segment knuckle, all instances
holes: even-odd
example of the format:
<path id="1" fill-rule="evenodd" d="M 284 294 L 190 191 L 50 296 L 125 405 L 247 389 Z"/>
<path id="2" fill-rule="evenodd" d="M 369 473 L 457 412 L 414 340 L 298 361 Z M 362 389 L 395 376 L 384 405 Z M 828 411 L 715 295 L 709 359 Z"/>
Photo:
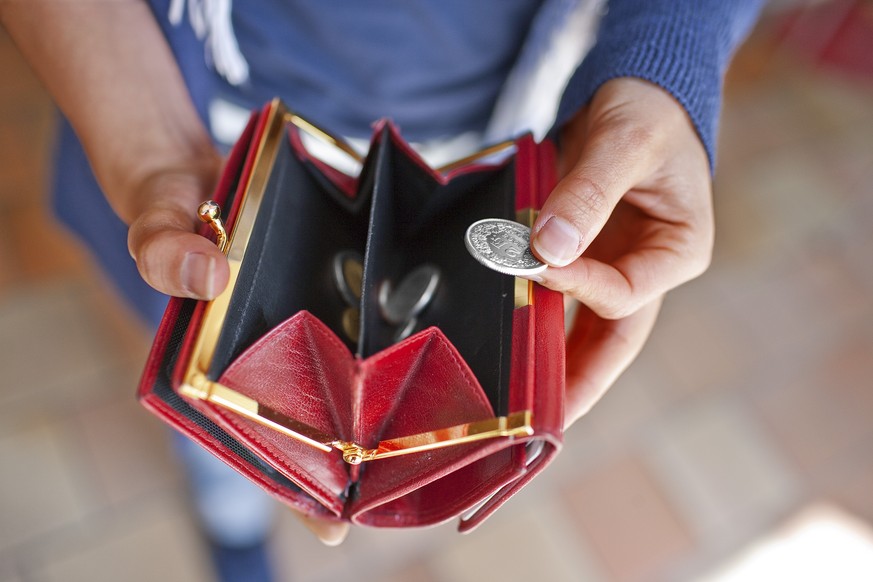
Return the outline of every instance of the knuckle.
<path id="1" fill-rule="evenodd" d="M 603 298 L 599 307 L 596 311 L 601 318 L 611 320 L 619 320 L 633 314 L 639 307 L 644 299 L 639 293 L 635 291 L 632 285 L 629 282 L 625 285 L 619 285 L 611 286 L 608 293 L 604 292 L 602 295 Z"/>
<path id="2" fill-rule="evenodd" d="M 128 232 L 128 248 L 131 255 L 138 264 L 142 261 L 147 249 L 152 242 L 158 231 L 154 226 L 148 222 L 146 215 L 140 215 L 131 225 Z"/>
<path id="3" fill-rule="evenodd" d="M 636 309 L 637 301 L 627 293 L 621 292 L 614 288 L 584 289 L 580 286 L 573 289 L 569 294 L 576 299 L 585 304 L 599 317 L 606 320 L 619 320 L 632 314 Z"/>
<path id="4" fill-rule="evenodd" d="M 177 210 L 172 208 L 154 207 L 140 214 L 131 224 L 128 234 L 128 245 L 132 255 L 136 259 L 164 233 L 176 231 L 193 231 L 194 223 L 193 219 L 182 218 Z"/>
<path id="5" fill-rule="evenodd" d="M 608 216 L 610 208 L 609 200 L 604 186 L 597 181 L 587 176 L 577 173 L 573 173 L 567 177 L 568 182 L 567 187 L 572 196 L 565 197 L 565 203 L 569 214 L 576 220 L 582 222 L 589 222 L 593 220 L 604 219 Z"/>
<path id="6" fill-rule="evenodd" d="M 653 128 L 643 124 L 628 125 L 624 127 L 621 136 L 627 148 L 632 151 L 644 151 L 656 142 L 657 135 Z"/>
<path id="7" fill-rule="evenodd" d="M 171 217 L 165 213 L 157 211 L 152 211 L 137 218 L 130 227 L 128 235 L 128 247 L 131 254 L 143 279 L 152 285 L 164 289 L 168 273 L 177 266 L 177 258 L 171 253 L 167 254 L 167 242 L 166 235 L 175 230 Z"/>
<path id="8" fill-rule="evenodd" d="M 620 303 L 608 304 L 601 305 L 600 309 L 595 309 L 595 311 L 601 318 L 609 320 L 620 320 L 633 314 L 636 309 L 632 304 L 625 302 Z"/>
<path id="9" fill-rule="evenodd" d="M 152 230 L 143 215 L 134 220 L 128 229 L 128 249 L 131 256 L 141 268 L 141 264 L 145 250 L 150 243 L 156 231 Z"/>
<path id="10" fill-rule="evenodd" d="M 713 251 L 714 245 L 711 236 L 705 237 L 696 236 L 691 239 L 685 246 L 687 250 L 685 254 L 684 259 L 689 276 L 689 280 L 697 277 L 703 274 L 711 265 L 713 258 Z"/>
<path id="11" fill-rule="evenodd" d="M 549 289 L 557 292 L 575 297 L 576 295 L 573 287 L 560 277 L 554 277 L 544 274 L 541 278 L 540 284 Z"/>

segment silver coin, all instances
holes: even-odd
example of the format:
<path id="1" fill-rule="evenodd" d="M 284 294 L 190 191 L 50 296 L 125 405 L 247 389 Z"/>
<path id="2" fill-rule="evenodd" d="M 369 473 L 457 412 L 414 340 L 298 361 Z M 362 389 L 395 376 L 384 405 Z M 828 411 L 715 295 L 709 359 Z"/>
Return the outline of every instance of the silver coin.
<path id="1" fill-rule="evenodd" d="M 431 264 L 425 264 L 416 268 L 402 279 L 396 289 L 392 289 L 390 281 L 386 281 L 380 286 L 378 300 L 381 314 L 386 321 L 393 325 L 400 325 L 417 316 L 433 300 L 441 279 L 439 268 Z"/>
<path id="2" fill-rule="evenodd" d="M 530 229 L 523 225 L 506 219 L 484 219 L 474 223 L 466 230 L 465 243 L 470 254 L 480 263 L 498 272 L 510 275 L 533 275 L 543 271 L 548 267 L 533 255 L 530 249 Z"/>
<path id="3" fill-rule="evenodd" d="M 363 258 L 358 252 L 350 250 L 338 252 L 334 257 L 333 262 L 333 270 L 334 278 L 337 288 L 345 301 L 350 307 L 358 306 L 361 298 L 362 290 L 363 268 Z"/>
<path id="4" fill-rule="evenodd" d="M 343 331 L 348 339 L 353 343 L 357 343 L 360 335 L 360 310 L 356 307 L 347 307 L 342 314 L 342 325 Z"/>
<path id="5" fill-rule="evenodd" d="M 412 335 L 418 325 L 418 321 L 416 317 L 412 317 L 401 327 L 397 329 L 393 341 L 397 343 L 403 340 Z"/>

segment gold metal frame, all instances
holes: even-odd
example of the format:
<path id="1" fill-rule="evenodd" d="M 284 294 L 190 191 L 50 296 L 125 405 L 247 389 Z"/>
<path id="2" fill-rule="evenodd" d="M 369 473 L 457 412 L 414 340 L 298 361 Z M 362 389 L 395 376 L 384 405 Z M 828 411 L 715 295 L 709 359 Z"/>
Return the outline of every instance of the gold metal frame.
<path id="1" fill-rule="evenodd" d="M 179 391 L 185 397 L 208 402 L 259 423 L 306 444 L 324 451 L 339 450 L 347 463 L 354 465 L 367 461 L 420 452 L 492 438 L 530 436 L 533 432 L 531 411 L 525 411 L 379 442 L 375 448 L 367 448 L 355 443 L 339 440 L 312 427 L 291 418 L 211 379 L 207 375 L 228 309 L 254 225 L 288 123 L 334 145 L 358 161 L 363 159 L 349 145 L 289 111 L 279 100 L 274 100 L 269 108 L 264 136 L 256 152 L 252 171 L 244 188 L 239 212 L 231 233 L 226 233 L 213 207 L 206 202 L 197 213 L 216 231 L 219 245 L 226 254 L 230 267 L 230 277 L 227 287 L 218 297 L 207 303 Z M 496 146 L 462 161 L 468 163 L 497 152 Z M 530 286 L 526 296 L 531 297 Z"/>
<path id="2" fill-rule="evenodd" d="M 449 163 L 436 169 L 437 173 L 447 173 L 451 171 L 465 166 L 477 161 L 488 157 L 514 146 L 515 140 L 507 140 L 485 148 L 461 159 Z"/>

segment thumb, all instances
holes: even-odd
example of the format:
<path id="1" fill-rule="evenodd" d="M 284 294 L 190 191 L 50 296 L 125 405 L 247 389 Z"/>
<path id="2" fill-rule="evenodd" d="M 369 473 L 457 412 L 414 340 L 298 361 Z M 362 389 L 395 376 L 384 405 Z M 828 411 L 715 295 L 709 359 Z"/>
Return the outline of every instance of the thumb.
<path id="1" fill-rule="evenodd" d="M 328 546 L 338 546 L 343 542 L 349 533 L 350 527 L 348 523 L 342 522 L 332 522 L 314 517 L 307 516 L 302 514 L 297 514 L 301 522 L 324 544 Z"/>
<path id="2" fill-rule="evenodd" d="M 158 291 L 174 296 L 201 299 L 212 299 L 224 289 L 229 279 L 229 268 L 226 258 L 213 242 L 195 233 L 197 207 L 203 196 L 200 187 L 194 187 L 183 178 L 166 181 L 161 185 L 161 191 L 147 198 L 148 202 L 131 223 L 128 235 L 129 250 L 143 279 Z"/>
<path id="3" fill-rule="evenodd" d="M 584 118 L 570 123 L 566 131 L 574 131 L 576 125 L 588 134 L 579 156 L 566 175 L 556 186 L 543 206 L 532 230 L 532 249 L 537 256 L 551 266 L 562 267 L 574 262 L 594 239 L 607 221 L 619 200 L 644 177 L 650 163 L 653 138 L 645 128 L 624 119 L 606 121 L 589 128 L 582 128 L 580 122 L 584 123 Z"/>

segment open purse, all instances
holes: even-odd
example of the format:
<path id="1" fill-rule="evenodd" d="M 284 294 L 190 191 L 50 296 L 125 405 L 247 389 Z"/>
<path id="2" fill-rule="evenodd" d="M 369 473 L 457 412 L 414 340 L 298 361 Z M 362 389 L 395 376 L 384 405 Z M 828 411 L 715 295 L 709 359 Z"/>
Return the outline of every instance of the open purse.
<path id="1" fill-rule="evenodd" d="M 229 287 L 212 302 L 173 298 L 159 328 L 138 393 L 143 405 L 288 505 L 309 516 L 379 527 L 425 526 L 460 517 L 461 532 L 475 527 L 554 459 L 562 443 L 564 384 L 564 329 L 562 295 L 528 281 L 492 271 L 470 257 L 463 238 L 468 225 L 483 218 L 507 218 L 530 225 L 555 182 L 554 147 L 525 137 L 437 170 L 429 168 L 388 121 L 378 123 L 358 176 L 348 176 L 311 154 L 303 142 L 312 134 L 354 157 L 355 152 L 274 102 L 254 114 L 230 156 L 214 198 L 224 211 L 210 220 L 231 266 Z M 214 236 L 206 224 L 202 234 Z"/>

